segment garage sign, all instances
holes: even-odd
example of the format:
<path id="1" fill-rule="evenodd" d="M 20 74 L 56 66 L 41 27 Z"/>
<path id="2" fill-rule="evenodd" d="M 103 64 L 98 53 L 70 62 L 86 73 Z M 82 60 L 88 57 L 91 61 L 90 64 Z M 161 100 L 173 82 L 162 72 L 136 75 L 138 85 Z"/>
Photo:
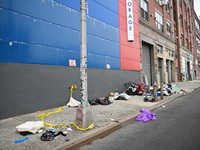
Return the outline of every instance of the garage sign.
<path id="1" fill-rule="evenodd" d="M 126 0 L 126 4 L 127 16 L 127 29 L 128 41 L 133 41 L 134 39 L 134 28 L 133 13 L 133 1 L 131 0 Z"/>

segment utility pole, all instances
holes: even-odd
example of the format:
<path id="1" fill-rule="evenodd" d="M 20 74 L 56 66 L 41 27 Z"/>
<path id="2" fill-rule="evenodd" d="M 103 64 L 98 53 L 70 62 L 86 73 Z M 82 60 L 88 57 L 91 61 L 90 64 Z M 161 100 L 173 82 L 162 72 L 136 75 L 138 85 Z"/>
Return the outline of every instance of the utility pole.
<path id="1" fill-rule="evenodd" d="M 153 87 L 153 91 L 154 101 L 157 102 L 158 101 L 157 92 L 157 88 L 158 86 L 155 81 Z"/>
<path id="2" fill-rule="evenodd" d="M 161 89 L 161 98 L 163 101 L 163 83 L 162 82 L 160 87 Z"/>
<path id="3" fill-rule="evenodd" d="M 88 107 L 89 105 L 88 100 L 87 75 L 87 34 L 86 30 L 87 24 L 86 26 L 87 21 L 86 20 L 87 4 L 87 0 L 80 0 L 80 95 L 81 107 L 78 107 L 76 113 L 76 123 L 79 127 L 86 128 L 90 125 L 92 124 L 92 114 L 90 108 Z"/>
<path id="4" fill-rule="evenodd" d="M 86 19 L 87 5 L 86 7 L 87 0 L 81 0 L 80 13 L 80 38 L 81 36 L 80 43 L 80 82 L 81 100 L 81 104 L 83 108 L 87 107 L 88 105 L 88 98 L 87 81 L 87 47 L 86 26 Z"/>

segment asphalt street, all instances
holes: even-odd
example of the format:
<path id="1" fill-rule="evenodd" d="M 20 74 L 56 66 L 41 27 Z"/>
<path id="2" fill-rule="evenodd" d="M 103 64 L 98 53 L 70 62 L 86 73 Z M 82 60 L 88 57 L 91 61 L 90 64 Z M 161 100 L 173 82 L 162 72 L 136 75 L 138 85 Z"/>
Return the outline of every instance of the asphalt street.
<path id="1" fill-rule="evenodd" d="M 97 140 L 88 145 L 81 147 L 80 150 L 141 150 L 199 150 L 200 148 L 200 98 L 199 100 L 200 94 L 200 89 L 198 89 L 193 92 L 185 96 L 181 97 L 174 101 L 169 103 L 165 106 L 157 109 L 153 111 L 156 115 L 157 119 L 154 121 L 150 121 L 145 123 L 141 122 L 134 122 L 115 132 L 102 139 Z"/>

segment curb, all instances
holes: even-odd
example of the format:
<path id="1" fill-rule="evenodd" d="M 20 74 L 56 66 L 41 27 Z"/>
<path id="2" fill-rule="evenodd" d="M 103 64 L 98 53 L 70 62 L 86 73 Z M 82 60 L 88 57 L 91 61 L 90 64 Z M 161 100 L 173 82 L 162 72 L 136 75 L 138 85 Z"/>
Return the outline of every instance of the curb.
<path id="1" fill-rule="evenodd" d="M 106 126 L 106 128 L 105 128 L 100 131 L 98 131 L 86 137 L 82 138 L 82 139 L 71 143 L 63 147 L 58 149 L 59 150 L 75 150 L 80 147 L 91 143 L 93 141 L 97 139 L 103 138 L 104 137 L 115 131 L 116 131 L 121 128 L 120 124 L 118 123 L 116 123 L 113 125 L 114 124 Z"/>
<path id="2" fill-rule="evenodd" d="M 93 141 L 97 139 L 103 138 L 104 137 L 117 130 L 118 130 L 123 127 L 134 121 L 135 119 L 140 113 L 137 113 L 130 116 L 124 118 L 120 120 L 119 120 L 114 124 L 106 126 L 105 128 L 100 131 L 98 131 L 86 137 L 82 138 L 82 139 L 71 143 L 58 149 L 59 150 L 76 150 L 76 149 L 81 147 L 82 146 L 89 144 Z M 167 100 L 161 100 L 161 102 L 151 107 L 147 108 L 147 110 L 151 111 L 156 109 L 161 106 L 177 99 L 184 96 L 189 94 L 193 92 L 195 90 L 199 88 L 197 88 L 185 94 L 182 94 L 175 97 L 171 98 Z"/>

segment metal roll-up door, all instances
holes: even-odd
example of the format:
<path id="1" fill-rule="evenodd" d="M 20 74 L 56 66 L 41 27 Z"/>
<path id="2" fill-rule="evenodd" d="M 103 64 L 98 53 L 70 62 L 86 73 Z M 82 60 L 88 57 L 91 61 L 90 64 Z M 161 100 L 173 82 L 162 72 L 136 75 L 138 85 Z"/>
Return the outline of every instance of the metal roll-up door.
<path id="1" fill-rule="evenodd" d="M 142 65 L 143 73 L 147 78 L 149 86 L 150 85 L 152 85 L 151 74 L 151 55 L 150 46 L 143 44 L 142 47 Z"/>

